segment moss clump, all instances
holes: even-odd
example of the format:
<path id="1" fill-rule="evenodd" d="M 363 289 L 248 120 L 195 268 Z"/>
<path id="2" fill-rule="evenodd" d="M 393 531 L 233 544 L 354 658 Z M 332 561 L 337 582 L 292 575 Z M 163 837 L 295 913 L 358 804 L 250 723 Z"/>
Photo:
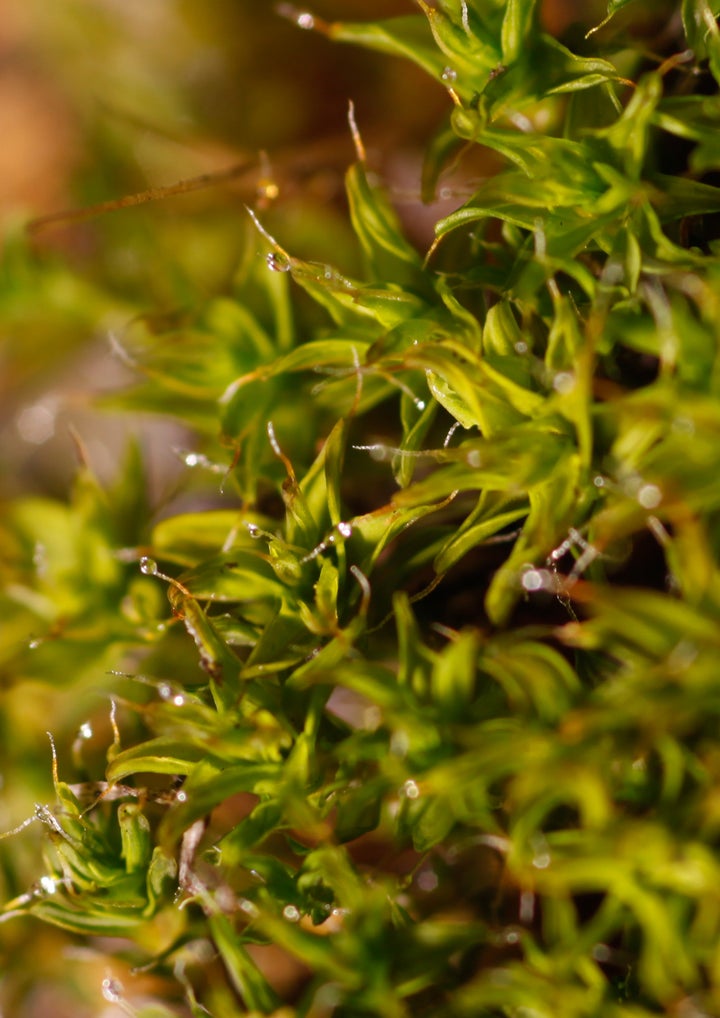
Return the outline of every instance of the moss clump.
<path id="1" fill-rule="evenodd" d="M 286 250 L 281 215 L 259 210 L 234 284 L 167 323 L 147 318 L 121 340 L 144 382 L 112 398 L 115 407 L 152 409 L 186 422 L 197 437 L 185 466 L 203 471 L 203 495 L 223 485 L 222 503 L 166 515 L 147 528 L 142 464 L 134 453 L 110 492 L 83 469 L 69 505 L 29 499 L 12 505 L 4 527 L 14 555 L 6 599 L 15 630 L 45 628 L 29 673 L 69 685 L 116 667 L 106 766 L 89 787 L 55 778 L 57 806 L 37 808 L 50 847 L 46 876 L 6 905 L 6 917 L 27 913 L 88 938 L 122 936 L 135 965 L 153 961 L 177 999 L 151 1014 L 400 1016 L 617 1017 L 720 1013 L 720 884 L 717 725 L 720 712 L 720 375 L 718 368 L 720 265 L 716 236 L 720 55 L 715 6 L 692 0 L 649 17 L 641 3 L 610 3 L 610 21 L 571 44 L 548 35 L 531 1 L 443 0 L 407 16 L 376 23 L 328 23 L 283 7 L 303 27 L 412 59 L 447 90 L 449 117 L 429 146 L 424 175 L 426 198 L 483 151 L 497 169 L 439 222 L 427 257 L 405 240 L 390 200 L 368 171 L 362 140 L 351 116 L 357 159 L 346 175 L 347 202 L 363 265 L 355 274 Z"/>

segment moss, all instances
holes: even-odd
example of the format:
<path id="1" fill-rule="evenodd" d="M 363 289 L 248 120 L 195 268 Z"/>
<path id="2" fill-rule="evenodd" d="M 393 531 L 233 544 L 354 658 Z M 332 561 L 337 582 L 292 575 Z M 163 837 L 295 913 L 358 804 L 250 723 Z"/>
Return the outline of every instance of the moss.
<path id="1" fill-rule="evenodd" d="M 329 264 L 312 232 L 283 221 L 283 193 L 267 175 L 233 271 L 204 298 L 189 287 L 182 312 L 138 319 L 117 341 L 138 379 L 105 399 L 115 410 L 155 412 L 183 423 L 193 438 L 182 458 L 185 499 L 149 519 L 146 470 L 136 449 L 109 487 L 85 463 L 68 502 L 25 498 L 10 504 L 3 526 L 11 553 L 3 602 L 12 635 L 3 651 L 7 679 L 63 685 L 62 703 L 113 667 L 111 716 L 98 708 L 53 772 L 57 805 L 35 810 L 47 838 L 47 870 L 31 888 L 21 886 L 24 825 L 8 843 L 8 920 L 30 915 L 78 935 L 86 946 L 102 936 L 125 938 L 117 953 L 164 979 L 151 1012 L 111 981 L 104 992 L 133 1014 L 360 1016 L 643 1016 L 720 1010 L 718 813 L 720 404 L 718 371 L 717 142 L 718 33 L 713 6 L 692 0 L 654 24 L 641 4 L 612 2 L 602 27 L 557 38 L 546 33 L 534 2 L 442 1 L 393 20 L 342 24 L 282 11 L 339 43 L 357 43 L 415 61 L 448 96 L 445 122 L 427 145 L 423 190 L 451 198 L 463 177 L 468 199 L 444 211 L 426 254 L 407 241 L 390 196 L 375 176 L 351 110 L 355 158 L 344 184 L 357 250 Z M 491 152 L 493 173 L 469 186 L 473 161 Z"/>

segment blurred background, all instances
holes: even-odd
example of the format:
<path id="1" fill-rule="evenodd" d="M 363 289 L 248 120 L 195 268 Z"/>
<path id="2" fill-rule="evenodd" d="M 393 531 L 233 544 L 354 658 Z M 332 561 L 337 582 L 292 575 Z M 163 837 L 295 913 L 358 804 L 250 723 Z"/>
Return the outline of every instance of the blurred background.
<path id="1" fill-rule="evenodd" d="M 130 435 L 138 437 L 149 463 L 150 513 L 176 499 L 182 465 L 171 450 L 193 440 L 168 418 L 96 412 L 96 400 L 124 385 L 132 375 L 111 342 L 139 315 L 172 315 L 219 295 L 231 295 L 251 230 L 244 204 L 261 205 L 266 226 L 296 255 L 331 262 L 350 275 L 359 270 L 343 195 L 343 172 L 354 156 L 346 113 L 351 98 L 372 167 L 388 187 L 411 239 L 426 248 L 441 208 L 421 205 L 418 180 L 424 147 L 450 109 L 446 90 L 408 62 L 332 43 L 278 15 L 274 3 L 251 0 L 62 0 L 0 0 L 0 542 L 8 540 L 2 524 L 17 496 L 65 498 L 83 456 L 101 479 L 111 481 Z M 132 976 L 120 961 L 107 962 L 103 942 L 88 943 L 24 919 L 0 925 L 0 1018 L 111 1018 L 136 1013 L 143 1000 L 164 992 L 152 975 Z M 53 688 L 17 651 L 29 634 L 4 619 L 0 632 L 0 832 L 11 830 L 52 794 L 48 726 L 68 745 L 90 705 L 63 693 L 63 685 L 76 679 L 73 660 Z M 27 224 L 37 218 L 232 168 L 239 168 L 231 182 L 78 221 L 56 221 L 28 235 Z M 36 880 L 42 833 L 36 823 L 0 846 L 0 896 L 5 900 Z M 364 20 L 418 12 L 414 0 L 315 0 L 312 12 L 329 20 Z M 553 0 L 542 7 L 546 26 L 557 35 L 578 15 L 571 0 Z M 103 998 L 102 981 L 111 977 L 133 986 L 125 1003 Z M 595 1 L 582 6 L 585 25 L 598 22 L 606 5 Z M 2 563 L 11 552 L 0 544 L 0 580 L 10 585 L 14 573 Z"/>
<path id="2" fill-rule="evenodd" d="M 5 236 L 2 299 L 1 459 L 6 493 L 31 488 L 63 492 L 73 468 L 66 425 L 70 402 L 74 424 L 82 431 L 83 405 L 93 388 L 117 383 L 120 366 L 110 355 L 106 335 L 141 311 L 166 311 L 229 288 L 248 231 L 243 203 L 254 203 L 259 183 L 258 152 L 267 153 L 267 171 L 281 188 L 271 219 L 282 222 L 282 235 L 299 255 L 353 257 L 343 211 L 342 174 L 353 153 L 347 125 L 347 101 L 354 98 L 361 129 L 379 170 L 389 173 L 399 194 L 417 207 L 417 168 L 424 140 L 447 108 L 447 96 L 419 70 L 398 60 L 337 45 L 278 16 L 272 4 L 218 0 L 211 4 L 172 0 L 148 4 L 140 0 L 70 0 L 61 5 L 22 0 L 0 0 L 0 226 Z M 37 233 L 29 249 L 23 231 L 28 219 L 86 205 L 248 163 L 234 183 L 73 224 L 51 226 Z M 361 19 L 413 12 L 411 0 L 346 0 L 316 4 L 317 14 L 335 19 Z M 112 435 L 94 429 L 88 440 L 97 471 L 117 456 Z"/>

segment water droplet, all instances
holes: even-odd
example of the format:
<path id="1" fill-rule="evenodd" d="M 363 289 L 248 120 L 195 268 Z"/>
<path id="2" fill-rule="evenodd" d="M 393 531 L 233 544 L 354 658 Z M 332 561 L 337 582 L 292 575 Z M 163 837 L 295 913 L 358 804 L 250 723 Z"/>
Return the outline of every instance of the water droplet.
<path id="1" fill-rule="evenodd" d="M 546 869 L 550 864 L 550 856 L 548 852 L 543 852 L 533 857 L 532 866 L 538 869 Z"/>
<path id="2" fill-rule="evenodd" d="M 639 490 L 637 494 L 637 499 L 640 505 L 646 509 L 654 509 L 662 502 L 662 493 L 658 486 L 653 484 L 644 484 Z"/>
<path id="3" fill-rule="evenodd" d="M 470 467 L 477 468 L 481 467 L 481 456 L 479 450 L 473 450 L 467 454 L 467 462 Z"/>
<path id="4" fill-rule="evenodd" d="M 247 915 L 253 917 L 257 916 L 259 911 L 257 907 L 253 902 L 248 899 L 243 899 L 240 903 L 240 909 Z"/>
<path id="5" fill-rule="evenodd" d="M 22 440 L 31 444 L 42 445 L 55 434 L 56 414 L 53 409 L 41 404 L 36 404 L 22 409 L 17 416 L 15 423 L 18 432 Z"/>
<path id="6" fill-rule="evenodd" d="M 352 535 L 352 525 L 346 522 L 341 522 L 337 525 L 337 529 L 341 536 L 345 538 L 350 538 Z"/>
<path id="7" fill-rule="evenodd" d="M 424 870 L 418 875 L 417 880 L 418 887 L 423 891 L 430 893 L 437 888 L 439 881 L 438 875 L 434 870 L 428 869 L 429 870 Z"/>
<path id="8" fill-rule="evenodd" d="M 443 70 L 441 74 L 441 78 L 445 83 L 452 84 L 456 82 L 457 78 L 457 71 L 451 67 L 446 66 Z"/>
<path id="9" fill-rule="evenodd" d="M 522 574 L 521 583 L 524 589 L 529 592 L 535 592 L 547 588 L 550 582 L 550 573 L 546 570 L 541 570 L 534 568 L 530 568 Z"/>
<path id="10" fill-rule="evenodd" d="M 409 778 L 404 784 L 402 790 L 405 796 L 410 799 L 417 799 L 420 795 L 420 791 L 415 781 Z"/>
<path id="11" fill-rule="evenodd" d="M 146 575 L 157 575 L 158 571 L 158 566 L 156 561 L 144 555 L 140 560 L 140 571 Z"/>
<path id="12" fill-rule="evenodd" d="M 526 116 L 517 112 L 509 114 L 509 119 L 518 129 L 524 133 L 532 133 L 534 129 L 533 121 Z M 544 258 L 546 254 L 546 245 L 544 231 L 536 232 L 536 250 L 539 258 Z"/>
<path id="13" fill-rule="evenodd" d="M 297 922 L 300 918 L 300 914 L 297 908 L 293 905 L 287 905 L 283 910 L 283 915 L 286 920 L 293 922 Z"/>
<path id="14" fill-rule="evenodd" d="M 600 488 L 605 487 L 605 480 L 602 476 L 598 475 L 593 478 L 593 483 L 595 487 Z"/>
<path id="15" fill-rule="evenodd" d="M 93 730 L 90 722 L 83 722 L 80 727 L 78 734 L 80 738 L 87 740 L 91 739 L 93 736 Z"/>
<path id="16" fill-rule="evenodd" d="M 315 27 L 315 16 L 308 11 L 300 10 L 288 3 L 280 3 L 277 8 L 278 13 L 284 17 L 288 17 L 297 24 L 298 29 L 303 29 L 309 32 Z"/>
<path id="17" fill-rule="evenodd" d="M 118 980 L 111 978 L 105 978 L 102 983 L 102 993 L 104 998 L 111 1003 L 123 1003 L 123 989 L 122 985 Z"/>
<path id="18" fill-rule="evenodd" d="M 553 378 L 553 387 L 559 394 L 565 394 L 571 391 L 575 384 L 575 375 L 571 372 L 560 372 Z"/>
<path id="19" fill-rule="evenodd" d="M 526 342 L 521 340 L 515 343 L 514 346 L 515 351 L 520 354 L 524 354 L 528 353 L 529 347 Z"/>
<path id="20" fill-rule="evenodd" d="M 43 875 L 40 879 L 39 883 L 43 891 L 48 894 L 53 894 L 56 892 L 58 885 L 57 879 L 47 875 Z"/>
<path id="21" fill-rule="evenodd" d="M 261 537 L 261 533 L 260 529 L 256 524 L 252 523 L 246 523 L 245 525 L 249 535 L 253 539 L 258 539 Z"/>
<path id="22" fill-rule="evenodd" d="M 191 452 L 186 454 L 183 458 L 185 464 L 189 467 L 195 467 L 199 466 L 203 462 L 204 457 L 197 453 Z"/>
<path id="23" fill-rule="evenodd" d="M 181 791 L 177 792 L 175 799 L 176 803 L 185 803 L 188 798 L 187 793 L 181 790 Z"/>
<path id="24" fill-rule="evenodd" d="M 285 255 L 275 252 L 270 252 L 266 257 L 266 262 L 268 266 L 272 271 L 281 272 L 288 272 L 291 267 L 289 260 Z"/>
<path id="25" fill-rule="evenodd" d="M 422 411 L 426 408 L 426 404 L 425 401 L 419 399 L 415 399 L 415 404 L 418 410 Z"/>
<path id="26" fill-rule="evenodd" d="M 259 182 L 256 191 L 258 199 L 265 202 L 274 201 L 279 195 L 279 187 L 276 182 L 269 180 L 264 180 Z"/>
<path id="27" fill-rule="evenodd" d="M 45 642 L 43 638 L 33 638 L 28 643 L 28 649 L 33 650 L 37 649 Z"/>
<path id="28" fill-rule="evenodd" d="M 169 702 L 176 706 L 181 706 L 185 704 L 186 700 L 185 696 L 174 687 L 168 683 L 160 683 L 157 688 L 158 694 L 164 701 Z"/>

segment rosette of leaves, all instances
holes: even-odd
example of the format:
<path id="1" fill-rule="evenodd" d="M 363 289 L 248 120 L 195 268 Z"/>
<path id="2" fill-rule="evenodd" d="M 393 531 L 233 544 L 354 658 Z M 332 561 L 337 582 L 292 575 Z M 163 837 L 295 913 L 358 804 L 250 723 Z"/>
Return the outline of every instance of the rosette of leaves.
<path id="1" fill-rule="evenodd" d="M 717 149 L 718 11 L 706 0 L 687 0 L 636 32 L 632 2 L 610 4 L 607 21 L 574 49 L 545 33 L 535 3 L 441 0 L 406 17 L 372 24 L 334 24 L 282 7 L 303 26 L 414 60 L 448 90 L 449 121 L 429 146 L 424 185 L 430 195 L 448 165 L 477 147 L 493 151 L 501 166 L 436 227 L 436 241 L 424 258 L 403 236 L 389 199 L 373 180 L 353 121 L 358 158 L 346 175 L 347 200 L 366 269 L 360 279 L 284 250 L 281 218 L 252 213 L 257 230 L 232 295 L 213 299 L 164 333 L 150 327 L 125 338 L 145 383 L 115 403 L 144 405 L 192 423 L 201 449 L 185 461 L 222 473 L 227 506 L 169 516 L 133 546 L 116 547 L 112 594 L 123 622 L 112 638 L 138 667 L 116 683 L 119 723 L 98 796 L 88 811 L 58 779 L 59 807 L 40 811 L 56 853 L 45 880 L 8 906 L 83 933 L 123 933 L 180 978 L 193 1014 L 374 1015 L 639 1016 L 716 1013 L 720 1006 L 718 811 L 720 413 L 718 364 Z M 83 639 L 81 610 L 69 605 L 58 640 Z M 197 942 L 210 944 L 221 965 L 198 963 Z M 290 990 L 276 978 L 279 964 L 291 966 Z"/>

